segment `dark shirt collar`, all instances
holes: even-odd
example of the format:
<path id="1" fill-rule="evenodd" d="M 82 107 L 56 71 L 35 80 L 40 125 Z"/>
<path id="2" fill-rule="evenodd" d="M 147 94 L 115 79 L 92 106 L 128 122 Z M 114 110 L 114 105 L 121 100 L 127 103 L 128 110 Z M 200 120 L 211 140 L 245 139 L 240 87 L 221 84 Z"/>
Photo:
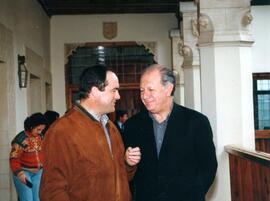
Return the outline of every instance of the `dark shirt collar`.
<path id="1" fill-rule="evenodd" d="M 171 107 L 169 113 L 164 121 L 160 123 L 154 118 L 153 114 L 148 111 L 148 114 L 155 123 L 159 124 L 163 124 L 167 123 L 168 120 L 170 116 L 174 106 L 174 102 L 172 102 Z"/>

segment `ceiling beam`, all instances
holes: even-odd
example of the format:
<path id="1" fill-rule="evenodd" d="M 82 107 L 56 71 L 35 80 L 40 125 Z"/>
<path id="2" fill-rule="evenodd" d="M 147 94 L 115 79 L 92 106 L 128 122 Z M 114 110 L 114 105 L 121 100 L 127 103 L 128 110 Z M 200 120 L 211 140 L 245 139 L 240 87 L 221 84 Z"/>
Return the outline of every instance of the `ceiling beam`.
<path id="1" fill-rule="evenodd" d="M 150 0 L 146 1 L 146 0 L 142 1 L 136 0 L 131 1 L 120 0 L 116 1 L 108 0 L 91 1 L 81 0 L 70 0 L 66 1 L 60 0 L 37 0 L 42 6 L 45 11 L 49 16 L 56 15 L 64 15 L 87 14 L 114 14 L 137 13 L 176 13 L 180 10 L 178 9 L 179 5 L 179 0 Z"/>

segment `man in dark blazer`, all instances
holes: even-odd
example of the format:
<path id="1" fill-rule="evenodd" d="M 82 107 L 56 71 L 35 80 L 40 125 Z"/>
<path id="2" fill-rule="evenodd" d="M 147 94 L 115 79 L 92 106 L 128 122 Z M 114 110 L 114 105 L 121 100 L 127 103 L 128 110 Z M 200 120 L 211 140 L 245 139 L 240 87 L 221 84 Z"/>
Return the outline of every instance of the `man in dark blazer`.
<path id="1" fill-rule="evenodd" d="M 124 124 L 128 118 L 128 114 L 126 110 L 116 110 L 115 115 L 116 113 L 116 117 L 114 123 L 115 125 L 119 131 L 122 137 L 123 134 L 124 126 Z"/>
<path id="2" fill-rule="evenodd" d="M 134 177 L 136 201 L 204 201 L 207 192 L 215 177 L 217 167 L 217 163 L 214 144 L 212 138 L 213 137 L 209 121 L 203 114 L 176 104 L 173 100 L 173 95 L 175 88 L 175 79 L 172 71 L 160 65 L 156 64 L 149 67 L 143 72 L 140 83 L 141 99 L 147 110 L 141 112 L 135 115 L 125 122 L 124 141 L 126 147 L 140 147 L 142 155 L 141 161 L 137 166 L 137 170 Z"/>

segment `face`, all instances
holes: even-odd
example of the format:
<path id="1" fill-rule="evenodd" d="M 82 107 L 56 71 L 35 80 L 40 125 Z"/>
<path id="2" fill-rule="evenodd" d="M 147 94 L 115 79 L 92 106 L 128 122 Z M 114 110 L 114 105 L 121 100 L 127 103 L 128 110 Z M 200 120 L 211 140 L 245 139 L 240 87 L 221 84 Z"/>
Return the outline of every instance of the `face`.
<path id="1" fill-rule="evenodd" d="M 31 132 L 33 135 L 37 135 L 41 134 L 41 132 L 45 129 L 45 125 L 44 124 L 40 124 L 42 125 L 39 125 L 35 127 L 31 130 Z"/>
<path id="2" fill-rule="evenodd" d="M 100 91 L 98 90 L 97 94 L 97 98 L 99 103 L 99 107 L 100 115 L 103 114 L 105 114 L 116 111 L 115 110 L 115 105 L 116 101 L 120 99 L 120 96 L 118 91 L 119 89 L 119 82 L 117 77 L 113 72 L 109 71 L 108 71 L 106 75 L 106 80 L 108 84 L 107 86 L 106 86 L 104 91 Z"/>
<path id="3" fill-rule="evenodd" d="M 161 82 L 161 78 L 160 74 L 158 70 L 154 70 L 154 71 L 147 72 L 141 77 L 140 86 L 140 91 L 141 99 L 147 110 L 154 114 L 158 114 L 162 112 L 163 110 L 167 110 L 170 105 L 169 104 L 172 98 L 170 94 L 171 94 L 172 89 L 172 85 L 170 84 L 163 86 Z"/>

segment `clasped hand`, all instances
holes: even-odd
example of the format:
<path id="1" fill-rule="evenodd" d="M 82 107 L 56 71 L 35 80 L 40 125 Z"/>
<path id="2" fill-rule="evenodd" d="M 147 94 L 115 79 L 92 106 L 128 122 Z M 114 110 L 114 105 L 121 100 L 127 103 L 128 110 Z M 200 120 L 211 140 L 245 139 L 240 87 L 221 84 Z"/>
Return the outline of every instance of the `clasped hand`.
<path id="1" fill-rule="evenodd" d="M 128 147 L 125 153 L 125 159 L 126 163 L 130 166 L 134 166 L 138 164 L 139 163 L 141 159 L 141 154 L 140 149 L 139 147 L 131 148 L 133 147 Z"/>

